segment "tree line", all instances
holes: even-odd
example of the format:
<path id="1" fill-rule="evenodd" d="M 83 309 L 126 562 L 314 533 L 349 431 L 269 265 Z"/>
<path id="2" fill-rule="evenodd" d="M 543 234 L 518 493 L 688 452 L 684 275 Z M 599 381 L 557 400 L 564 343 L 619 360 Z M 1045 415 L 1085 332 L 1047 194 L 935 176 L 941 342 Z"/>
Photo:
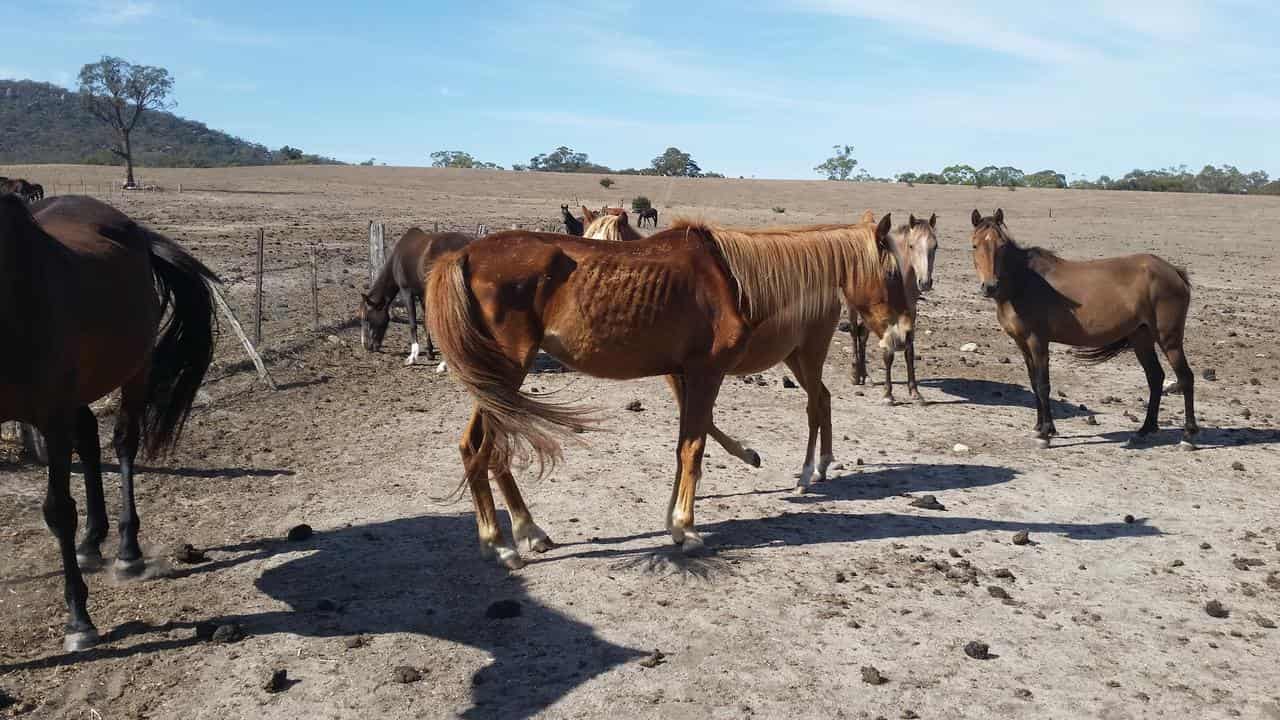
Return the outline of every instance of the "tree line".
<path id="1" fill-rule="evenodd" d="M 591 162 L 588 155 L 566 146 L 561 146 L 551 151 L 534 156 L 528 163 L 514 164 L 511 169 L 517 171 L 663 176 L 667 177 L 720 178 L 725 177 L 718 173 L 704 171 L 690 154 L 675 147 L 670 147 L 652 160 L 649 167 L 639 168 L 613 169 L 607 166 Z M 467 152 L 454 150 L 441 150 L 430 154 L 433 167 L 504 169 L 500 164 L 480 161 Z"/>

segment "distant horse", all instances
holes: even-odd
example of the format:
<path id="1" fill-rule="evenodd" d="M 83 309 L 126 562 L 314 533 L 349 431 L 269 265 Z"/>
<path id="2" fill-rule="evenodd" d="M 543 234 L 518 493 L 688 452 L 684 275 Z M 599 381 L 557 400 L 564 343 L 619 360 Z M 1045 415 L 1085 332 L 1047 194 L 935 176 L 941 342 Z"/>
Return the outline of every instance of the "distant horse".
<path id="1" fill-rule="evenodd" d="M 24 179 L 18 178 L 12 178 L 0 182 L 0 194 L 14 194 L 18 196 L 28 203 L 32 202 L 38 199 L 32 185 Z M 43 197 L 43 190 L 41 187 L 40 192 L 40 197 Z"/>
<path id="2" fill-rule="evenodd" d="M 1164 375 L 1154 348 L 1159 345 L 1176 375 L 1185 400 L 1185 424 L 1181 445 L 1191 450 L 1197 429 L 1194 408 L 1194 378 L 1182 348 L 1192 286 L 1186 272 L 1154 255 L 1142 254 L 1088 261 L 1068 261 L 1045 249 L 1020 247 L 1009 234 L 1001 208 L 985 218 L 976 210 L 972 212 L 974 262 L 982 294 L 996 301 L 997 320 L 1022 351 L 1037 402 L 1036 436 L 1041 447 L 1047 447 L 1056 430 L 1050 407 L 1049 345 L 1052 341 L 1085 349 L 1076 354 L 1087 362 L 1101 363 L 1132 347 L 1145 373 L 1150 388 L 1146 419 L 1134 438 L 1138 442 L 1157 430 Z"/>
<path id="3" fill-rule="evenodd" d="M 453 232 L 429 233 L 415 227 L 408 230 L 395 245 L 373 282 L 368 292 L 361 295 L 360 315 L 362 344 L 367 351 L 379 352 L 391 319 L 391 305 L 398 295 L 407 312 L 411 342 L 410 353 L 404 364 L 413 366 L 419 355 L 417 307 L 423 300 L 424 279 L 436 257 L 446 252 L 462 247 L 474 239 L 471 235 Z M 435 352 L 429 332 L 427 338 L 427 354 L 430 359 Z"/>
<path id="4" fill-rule="evenodd" d="M 655 229 L 657 227 L 658 219 L 658 212 L 656 208 L 651 207 L 643 209 L 639 213 L 638 227 L 644 227 L 646 220 L 650 222 Z"/>
<path id="5" fill-rule="evenodd" d="M 644 237 L 630 225 L 626 213 L 618 215 L 602 215 L 598 216 L 587 210 L 583 220 L 587 225 L 582 234 L 583 238 L 626 242 L 638 240 Z"/>
<path id="6" fill-rule="evenodd" d="M 16 196 L 0 196 L 0 344 L 0 420 L 16 420 L 34 425 L 43 435 L 49 452 L 48 488 L 43 517 L 59 541 L 69 615 L 64 646 L 70 651 L 94 646 L 100 639 L 86 609 L 88 592 L 79 567 L 99 564 L 107 528 L 96 421 L 87 405 L 120 387 L 121 392 L 114 437 L 123 486 L 116 571 L 127 575 L 140 573 L 144 566 L 133 489 L 133 464 L 140 445 L 153 457 L 176 443 L 213 355 L 215 322 L 211 283 L 217 277 L 177 243 L 139 225 L 115 209 L 89 197 L 64 196 L 37 203 L 30 211 Z M 69 488 L 72 449 L 78 451 L 86 469 L 87 526 L 84 540 L 76 548 L 77 510 Z"/>
<path id="7" fill-rule="evenodd" d="M 691 553 L 703 545 L 694 527 L 694 498 L 715 401 L 725 375 L 761 371 L 784 360 L 810 392 L 808 457 L 820 433 L 824 466 L 831 454 L 829 396 L 820 381 L 821 364 L 838 320 L 841 297 L 864 314 L 885 343 L 899 348 L 911 324 L 887 237 L 888 217 L 879 227 L 831 226 L 769 230 L 751 234 L 687 222 L 632 243 L 610 243 L 552 234 L 511 231 L 485 237 L 437 263 L 427 281 L 427 312 L 430 326 L 451 369 L 477 402 L 460 444 L 465 473 L 475 506 L 482 553 L 516 569 L 524 562 L 498 523 L 488 478 L 491 471 L 511 510 L 513 536 L 542 552 L 553 544 L 534 522 L 511 473 L 511 460 L 527 457 L 526 444 L 544 472 L 560 457 L 558 434 L 588 428 L 592 418 L 586 410 L 546 402 L 519 390 L 539 348 L 581 372 L 614 380 L 669 375 L 680 413 L 676 479 L 665 518 L 672 540 Z M 825 339 L 806 331 L 812 326 L 826 326 Z"/>
<path id="8" fill-rule="evenodd" d="M 562 212 L 563 220 L 567 234 L 575 236 L 582 236 L 584 229 L 583 221 L 574 216 L 570 211 L 567 204 L 562 204 L 561 208 Z"/>
<path id="9" fill-rule="evenodd" d="M 902 276 L 913 323 L 913 331 L 907 335 L 904 354 L 907 371 L 907 386 L 911 398 L 918 402 L 924 401 L 917 388 L 915 371 L 914 325 L 919 297 L 932 288 L 934 263 L 937 247 L 935 213 L 927 221 L 910 215 L 908 224 L 899 226 L 890 234 L 892 246 L 902 268 Z M 864 385 L 868 376 L 866 362 L 866 344 L 868 331 L 860 317 L 855 317 L 849 330 L 854 342 L 853 378 L 855 385 Z M 885 375 L 883 399 L 888 403 L 893 403 L 891 369 L 895 353 L 885 352 L 883 356 Z"/>

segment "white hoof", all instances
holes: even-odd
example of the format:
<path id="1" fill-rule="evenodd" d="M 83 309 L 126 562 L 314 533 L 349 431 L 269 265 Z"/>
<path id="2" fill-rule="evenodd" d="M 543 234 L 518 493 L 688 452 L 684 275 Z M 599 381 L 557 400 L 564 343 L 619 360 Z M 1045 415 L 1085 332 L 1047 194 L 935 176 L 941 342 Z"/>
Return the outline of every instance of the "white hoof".
<path id="1" fill-rule="evenodd" d="M 555 544 L 540 527 L 531 522 L 518 528 L 513 528 L 513 533 L 517 548 L 523 541 L 531 551 L 542 553 L 554 548 Z"/>
<path id="2" fill-rule="evenodd" d="M 699 552 L 705 547 L 704 542 L 701 537 L 696 531 L 689 530 L 685 532 L 684 540 L 681 544 L 681 551 L 688 556 Z"/>
<path id="3" fill-rule="evenodd" d="M 113 570 L 117 578 L 126 579 L 137 578 L 141 576 L 145 569 L 145 563 L 144 559 L 140 558 L 132 561 L 126 561 L 118 558 L 114 563 Z"/>
<path id="4" fill-rule="evenodd" d="M 833 455 L 821 455 L 819 461 L 817 470 L 818 482 L 826 481 L 828 469 L 834 460 Z"/>
<path id="5" fill-rule="evenodd" d="M 1182 440 L 1179 444 L 1179 449 L 1185 451 L 1194 451 L 1198 449 L 1196 445 L 1191 442 L 1186 440 Z"/>
<path id="6" fill-rule="evenodd" d="M 100 636 L 94 628 L 90 630 L 67 634 L 64 639 L 64 649 L 68 652 L 75 652 L 89 649 L 99 644 L 101 640 Z"/>
<path id="7" fill-rule="evenodd" d="M 420 345 L 416 342 L 411 345 L 411 351 L 408 357 L 405 361 L 405 366 L 410 366 L 415 364 L 420 354 Z"/>
<path id="8" fill-rule="evenodd" d="M 797 482 L 796 490 L 797 494 L 803 494 L 811 484 L 814 471 L 814 466 L 807 464 L 803 467 Z"/>
<path id="9" fill-rule="evenodd" d="M 514 547 L 499 546 L 496 550 L 497 556 L 500 563 L 510 570 L 519 570 L 525 566 L 525 562 Z"/>
<path id="10" fill-rule="evenodd" d="M 447 370 L 447 365 L 446 361 L 442 361 L 437 367 L 435 371 L 438 374 L 444 374 Z"/>
<path id="11" fill-rule="evenodd" d="M 1047 449 L 1051 446 L 1051 441 L 1047 438 L 1036 438 L 1036 447 L 1040 449 Z"/>

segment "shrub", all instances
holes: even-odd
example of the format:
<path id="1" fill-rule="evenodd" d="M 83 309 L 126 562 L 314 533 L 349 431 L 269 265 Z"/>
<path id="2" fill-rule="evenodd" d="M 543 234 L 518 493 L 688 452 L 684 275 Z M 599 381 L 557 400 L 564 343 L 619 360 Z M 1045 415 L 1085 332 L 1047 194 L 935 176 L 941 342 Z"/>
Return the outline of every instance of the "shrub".
<path id="1" fill-rule="evenodd" d="M 633 212 L 639 213 L 652 207 L 651 201 L 645 196 L 638 196 L 632 199 L 631 205 Z"/>
<path id="2" fill-rule="evenodd" d="M 615 181 L 609 178 L 603 178 L 598 182 L 601 186 L 607 189 L 614 185 Z"/>
<path id="3" fill-rule="evenodd" d="M 782 214 L 786 212 L 786 207 L 774 206 L 772 209 L 773 212 L 777 214 Z"/>

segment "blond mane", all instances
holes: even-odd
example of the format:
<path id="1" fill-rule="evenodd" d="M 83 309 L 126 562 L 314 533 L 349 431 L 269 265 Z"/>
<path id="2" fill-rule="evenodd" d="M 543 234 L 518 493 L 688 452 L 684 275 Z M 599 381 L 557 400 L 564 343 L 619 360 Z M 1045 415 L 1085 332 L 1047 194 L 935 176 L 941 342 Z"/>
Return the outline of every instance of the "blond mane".
<path id="1" fill-rule="evenodd" d="M 835 224 L 747 229 L 727 228 L 687 219 L 677 219 L 671 227 L 679 229 L 699 229 L 708 233 L 718 245 L 739 288 L 739 296 L 750 321 L 759 323 L 774 319 L 807 323 L 825 316 L 841 303 L 840 289 L 848 280 L 855 286 L 884 284 L 900 269 L 892 252 L 882 252 L 877 245 L 874 224 Z"/>
<path id="2" fill-rule="evenodd" d="M 613 241 L 629 241 L 636 240 L 642 237 L 635 229 L 631 227 L 625 216 L 607 214 L 596 217 L 583 231 L 583 238 Z"/>

